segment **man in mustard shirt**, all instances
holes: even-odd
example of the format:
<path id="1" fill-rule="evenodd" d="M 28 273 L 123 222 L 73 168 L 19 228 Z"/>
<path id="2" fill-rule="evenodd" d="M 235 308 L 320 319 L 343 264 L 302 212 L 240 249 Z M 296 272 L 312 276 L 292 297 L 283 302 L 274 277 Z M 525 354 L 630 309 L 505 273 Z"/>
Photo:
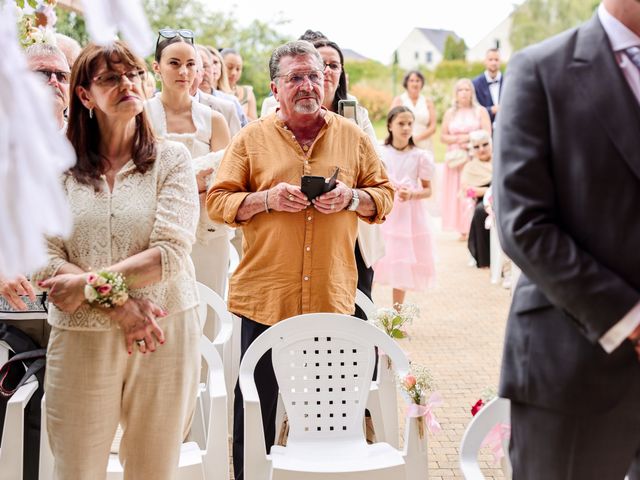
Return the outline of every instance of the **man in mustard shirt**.
<path id="1" fill-rule="evenodd" d="M 276 112 L 251 123 L 236 136 L 227 150 L 207 199 L 207 207 L 211 219 L 244 229 L 243 257 L 230 282 L 229 310 L 242 317 L 241 350 L 243 354 L 254 339 L 271 325 L 295 315 L 316 312 L 354 313 L 357 273 L 354 254 L 358 217 L 372 223 L 382 223 L 392 207 L 393 189 L 370 140 L 355 124 L 323 108 L 324 63 L 315 48 L 307 41 L 295 41 L 281 46 L 273 52 L 270 62 L 271 90 L 281 106 Z M 270 355 L 265 355 L 257 365 L 255 377 L 261 403 L 267 451 L 273 443 L 278 387 L 272 368 Z M 243 480 L 243 404 L 240 390 L 236 385 L 233 448 L 235 479 Z M 330 177 L 339 168 L 337 187 L 310 202 L 300 187 L 302 175 Z"/>

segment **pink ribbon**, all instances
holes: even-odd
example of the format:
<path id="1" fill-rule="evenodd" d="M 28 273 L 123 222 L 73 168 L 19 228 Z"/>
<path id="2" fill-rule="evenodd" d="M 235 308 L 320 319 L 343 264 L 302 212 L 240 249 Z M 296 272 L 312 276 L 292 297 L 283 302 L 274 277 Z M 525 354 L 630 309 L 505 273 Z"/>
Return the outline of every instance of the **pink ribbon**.
<path id="1" fill-rule="evenodd" d="M 505 457 L 505 453 L 503 447 L 503 441 L 509 439 L 510 437 L 511 426 L 509 424 L 499 423 L 493 427 L 481 443 L 481 447 L 489 447 L 494 459 L 494 464 L 498 465 L 500 463 L 501 459 Z"/>
<path id="2" fill-rule="evenodd" d="M 441 396 L 438 392 L 434 392 L 425 405 L 412 404 L 407 407 L 406 415 L 411 418 L 415 418 L 424 417 L 427 428 L 431 434 L 441 431 L 441 427 L 432 410 L 437 407 L 442 405 L 443 401 Z"/>

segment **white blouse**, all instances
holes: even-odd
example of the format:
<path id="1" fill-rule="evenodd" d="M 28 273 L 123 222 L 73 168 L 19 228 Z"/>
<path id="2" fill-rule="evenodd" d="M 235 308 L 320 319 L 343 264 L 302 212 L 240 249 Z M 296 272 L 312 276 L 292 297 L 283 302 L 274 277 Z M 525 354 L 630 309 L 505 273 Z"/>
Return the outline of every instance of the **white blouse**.
<path id="1" fill-rule="evenodd" d="M 197 130 L 191 133 L 181 133 L 167 132 L 166 113 L 159 94 L 145 101 L 145 107 L 155 133 L 159 137 L 184 144 L 188 149 L 193 161 L 192 165 L 196 171 L 211 167 L 217 170 L 222 155 L 210 152 L 210 141 L 212 133 L 212 112 L 211 108 L 198 102 L 192 98 L 192 120 Z M 201 206 L 200 217 L 196 234 L 196 238 L 199 244 L 208 244 L 214 239 L 228 234 L 230 229 L 226 226 L 210 220 L 205 207 Z"/>
<path id="2" fill-rule="evenodd" d="M 94 186 L 78 183 L 72 175 L 64 177 L 63 186 L 70 204 L 74 223 L 73 232 L 67 240 L 57 237 L 48 238 L 49 263 L 32 277 L 36 281 L 51 277 L 66 263 L 72 263 L 87 271 L 94 271 L 109 266 L 150 248 L 156 247 L 161 251 L 162 279 L 159 283 L 129 291 L 132 297 L 149 299 L 171 314 L 179 313 L 196 306 L 198 302 L 194 270 L 190 255 L 199 213 L 199 203 L 197 187 L 189 153 L 183 145 L 163 140 L 157 144 L 157 159 L 145 174 L 138 173 L 132 159 L 116 174 L 113 191 L 109 190 L 105 175 L 101 176 L 101 189 L 96 193 Z M 109 330 L 113 326 L 109 317 L 100 309 L 84 304 L 73 314 L 64 313 L 51 304 L 49 312 L 49 323 L 59 328 L 71 330 Z"/>

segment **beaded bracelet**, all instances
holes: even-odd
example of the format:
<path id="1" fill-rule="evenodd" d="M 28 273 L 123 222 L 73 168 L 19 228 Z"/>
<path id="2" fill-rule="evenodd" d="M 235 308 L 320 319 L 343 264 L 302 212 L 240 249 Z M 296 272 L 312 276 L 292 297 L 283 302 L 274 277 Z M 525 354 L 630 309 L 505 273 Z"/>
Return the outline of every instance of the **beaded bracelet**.
<path id="1" fill-rule="evenodd" d="M 92 272 L 88 275 L 86 284 L 84 288 L 84 298 L 91 304 L 95 303 L 106 308 L 111 308 L 122 305 L 129 299 L 128 290 L 125 277 L 121 273 L 102 270 L 96 273 Z"/>

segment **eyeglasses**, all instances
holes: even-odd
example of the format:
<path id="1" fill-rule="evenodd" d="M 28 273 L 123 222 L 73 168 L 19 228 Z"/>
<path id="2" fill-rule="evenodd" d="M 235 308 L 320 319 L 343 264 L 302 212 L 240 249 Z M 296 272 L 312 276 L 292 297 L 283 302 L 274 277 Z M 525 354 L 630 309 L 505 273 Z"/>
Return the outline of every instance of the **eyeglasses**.
<path id="1" fill-rule="evenodd" d="M 47 81 L 50 80 L 54 74 L 56 79 L 59 83 L 65 84 L 69 83 L 70 72 L 51 70 L 42 69 L 40 70 L 36 70 L 36 72 L 46 77 Z"/>
<path id="2" fill-rule="evenodd" d="M 184 39 L 188 41 L 192 44 L 194 44 L 194 39 L 195 37 L 194 32 L 188 29 L 173 29 L 165 28 L 158 31 L 158 38 L 156 44 L 156 50 L 158 45 L 162 38 L 169 39 L 175 38 L 176 36 L 180 36 Z"/>
<path id="3" fill-rule="evenodd" d="M 119 86 L 122 78 L 126 77 L 128 81 L 134 84 L 140 84 L 146 74 L 145 70 L 136 69 L 121 73 L 109 71 L 94 77 L 93 80 L 97 85 L 102 87 L 111 88 Z"/>
<path id="4" fill-rule="evenodd" d="M 487 148 L 489 146 L 489 142 L 488 142 L 481 144 L 477 145 L 473 145 L 473 149 L 475 149 L 477 150 L 481 148 Z"/>
<path id="5" fill-rule="evenodd" d="M 342 67 L 343 66 L 339 63 L 333 62 L 325 62 L 324 65 L 325 71 L 327 67 L 328 68 L 333 72 L 336 72 L 341 71 Z"/>
<path id="6" fill-rule="evenodd" d="M 318 85 L 322 84 L 324 77 L 323 73 L 319 71 L 315 70 L 316 71 L 304 72 L 293 72 L 288 74 L 282 75 L 277 75 L 276 77 L 285 77 L 285 82 L 295 86 L 299 86 L 303 84 L 305 78 L 308 78 L 311 83 Z"/>

